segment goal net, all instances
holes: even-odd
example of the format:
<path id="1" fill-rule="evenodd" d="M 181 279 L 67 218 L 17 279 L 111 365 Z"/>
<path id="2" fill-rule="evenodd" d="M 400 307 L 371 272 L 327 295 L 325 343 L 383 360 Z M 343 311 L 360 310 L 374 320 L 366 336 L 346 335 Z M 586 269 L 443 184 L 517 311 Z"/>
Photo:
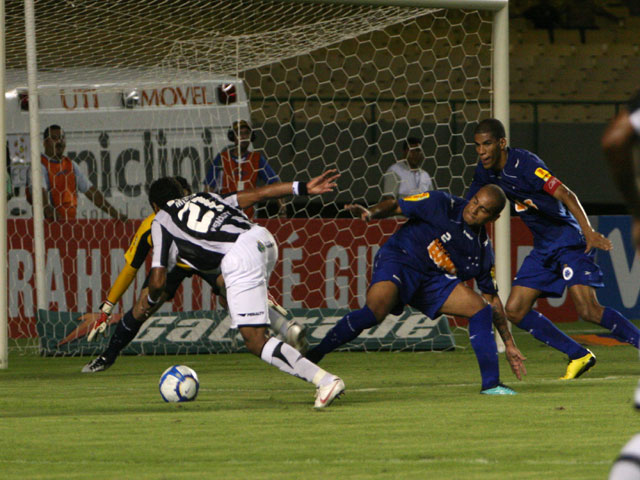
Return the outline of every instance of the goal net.
<path id="1" fill-rule="evenodd" d="M 455 9 L 256 0 L 70 1 L 39 0 L 35 1 L 39 142 L 47 125 L 60 125 L 66 135 L 66 154 L 110 205 L 129 218 L 124 223 L 98 207 L 91 193 L 79 193 L 76 219 L 44 221 L 44 265 L 36 262 L 32 207 L 26 195 L 29 173 L 29 107 L 34 105 L 27 92 L 23 2 L 7 3 L 7 127 L 12 194 L 9 204 L 9 329 L 12 346 L 33 346 L 48 354 L 90 354 L 105 346 L 86 342 L 87 321 L 97 310 L 125 262 L 124 254 L 140 222 L 152 212 L 147 201 L 148 184 L 162 175 L 182 175 L 195 190 L 203 190 L 208 173 L 218 153 L 229 149 L 233 135 L 229 128 L 236 119 L 250 122 L 254 136 L 249 150 L 259 152 L 282 181 L 306 180 L 331 167 L 340 171 L 337 193 L 309 199 L 287 199 L 285 219 L 277 204 L 260 205 L 254 214 L 278 239 L 281 257 L 271 280 L 271 294 L 309 328 L 312 345 L 344 314 L 363 305 L 375 252 L 400 225 L 398 218 L 364 224 L 341 211 L 345 203 L 375 204 L 382 198 L 384 172 L 404 157 L 403 142 L 415 136 L 425 156 L 421 168 L 431 176 L 434 188 L 462 196 L 471 179 L 475 158 L 471 133 L 476 123 L 491 113 L 492 69 L 492 12 Z M 130 352 L 232 351 L 240 345 L 209 287 L 196 279 L 187 279 L 173 302 L 145 323 Z M 353 347 L 369 349 L 451 348 L 451 319 L 430 319 L 409 310 L 401 317 L 392 317 L 368 332 Z M 115 309 L 115 321 L 131 307 L 150 265 L 148 260 Z M 45 292 L 36 292 L 36 275 L 44 275 Z M 37 294 L 46 300 L 38 310 Z"/>

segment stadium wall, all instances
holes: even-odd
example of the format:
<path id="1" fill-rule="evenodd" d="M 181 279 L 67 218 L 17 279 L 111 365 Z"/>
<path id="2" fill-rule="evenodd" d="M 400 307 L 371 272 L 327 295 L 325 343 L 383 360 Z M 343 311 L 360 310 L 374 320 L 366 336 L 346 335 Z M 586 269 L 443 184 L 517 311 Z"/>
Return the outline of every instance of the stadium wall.
<path id="1" fill-rule="evenodd" d="M 398 227 L 399 220 L 389 219 L 369 224 L 351 219 L 324 220 L 320 219 L 272 219 L 259 222 L 276 233 L 280 249 L 280 258 L 271 281 L 272 291 L 277 300 L 288 309 L 341 308 L 358 308 L 364 300 L 373 261 L 379 247 Z M 136 222 L 125 225 L 111 220 L 78 220 L 47 225 L 47 278 L 51 311 L 85 312 L 95 310 L 124 263 L 123 254 Z M 626 216 L 591 217 L 592 224 L 614 243 L 612 252 L 598 252 L 598 261 L 604 273 L 606 286 L 597 293 L 601 301 L 631 318 L 640 318 L 640 263 L 630 242 L 630 218 Z M 29 220 L 9 221 L 9 293 L 10 337 L 35 337 L 35 312 L 34 272 Z M 211 298 L 210 289 L 198 279 L 189 279 L 184 284 L 172 305 L 165 305 L 164 311 L 216 310 L 215 299 Z M 556 322 L 576 321 L 577 315 L 571 301 L 566 295 L 558 299 L 538 299 L 537 309 Z M 512 218 L 512 264 L 514 273 L 532 247 L 531 234 L 518 218 Z M 118 311 L 123 312 L 132 306 L 134 292 L 132 288 L 124 297 Z M 144 279 L 142 268 L 136 280 L 138 291 Z M 118 235 L 110 235 L 105 242 L 104 231 L 115 230 Z M 80 239 L 71 247 L 67 246 L 66 238 Z"/>

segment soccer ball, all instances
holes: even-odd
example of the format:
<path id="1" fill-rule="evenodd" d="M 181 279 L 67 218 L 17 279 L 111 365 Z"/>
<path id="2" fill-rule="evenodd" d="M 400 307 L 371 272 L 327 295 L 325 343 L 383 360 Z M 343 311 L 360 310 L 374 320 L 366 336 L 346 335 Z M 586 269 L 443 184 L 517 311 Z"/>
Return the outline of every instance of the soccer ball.
<path id="1" fill-rule="evenodd" d="M 159 383 L 159 390 L 162 397 L 165 402 L 183 402 L 195 400 L 199 389 L 199 383 L 197 375 L 195 371 L 188 367 L 183 365 L 174 365 L 165 370 L 162 374 Z"/>

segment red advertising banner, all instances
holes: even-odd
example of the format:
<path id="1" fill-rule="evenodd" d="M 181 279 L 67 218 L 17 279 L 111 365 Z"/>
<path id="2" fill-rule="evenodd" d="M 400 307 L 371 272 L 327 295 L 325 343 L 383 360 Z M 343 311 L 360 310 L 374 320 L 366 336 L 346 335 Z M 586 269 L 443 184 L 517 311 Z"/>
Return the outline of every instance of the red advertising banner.
<path id="1" fill-rule="evenodd" d="M 374 257 L 378 249 L 403 221 L 390 219 L 368 223 L 352 219 L 270 219 L 261 221 L 277 238 L 279 249 L 279 260 L 271 279 L 271 292 L 285 308 L 359 308 L 365 297 Z M 97 310 L 124 263 L 124 255 L 139 223 L 135 221 L 121 222 L 113 220 L 77 220 L 45 224 L 47 310 L 55 311 L 84 312 Z M 32 220 L 10 220 L 8 225 L 9 311 L 10 338 L 36 337 L 34 318 L 36 309 L 35 270 Z M 163 307 L 170 311 L 195 311 L 215 308 L 215 301 L 208 287 L 197 278 L 186 280 L 171 306 Z M 512 267 L 513 273 L 533 244 L 529 232 L 519 219 L 512 219 Z M 537 308 L 554 321 L 575 321 L 577 316 L 570 298 L 539 300 Z M 121 299 L 120 312 L 129 309 L 134 299 L 134 288 Z M 146 272 L 141 272 L 136 281 L 135 292 L 139 291 Z"/>

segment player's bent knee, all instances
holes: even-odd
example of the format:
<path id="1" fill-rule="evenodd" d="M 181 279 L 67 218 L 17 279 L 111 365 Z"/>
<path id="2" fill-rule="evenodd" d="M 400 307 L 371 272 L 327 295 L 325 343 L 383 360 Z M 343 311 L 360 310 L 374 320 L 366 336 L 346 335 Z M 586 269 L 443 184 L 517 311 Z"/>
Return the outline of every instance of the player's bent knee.
<path id="1" fill-rule="evenodd" d="M 585 304 L 576 305 L 576 310 L 579 317 L 586 321 L 594 323 L 600 323 L 603 311 L 603 308 L 598 306 Z"/>
<path id="2" fill-rule="evenodd" d="M 367 294 L 366 305 L 374 314 L 378 323 L 381 323 L 391 311 L 398 300 L 397 286 L 391 282 L 380 282 L 371 286 Z"/>
<path id="3" fill-rule="evenodd" d="M 518 308 L 508 303 L 505 307 L 505 313 L 508 320 L 513 323 L 517 324 L 523 319 L 527 312 L 522 308 Z"/>
<path id="4" fill-rule="evenodd" d="M 377 305 L 372 305 L 368 303 L 365 304 L 374 315 L 378 323 L 382 322 L 390 310 L 390 308 L 388 309 L 381 307 L 383 306 Z"/>
<path id="5" fill-rule="evenodd" d="M 470 318 L 474 316 L 484 309 L 490 305 L 486 302 L 482 301 L 483 302 L 476 302 L 471 306 L 470 313 L 468 316 Z M 491 308 L 493 312 L 493 307 L 491 307 Z"/>
<path id="6" fill-rule="evenodd" d="M 240 331 L 246 346 L 249 352 L 259 357 L 267 339 L 264 328 L 246 327 L 241 327 Z"/>

